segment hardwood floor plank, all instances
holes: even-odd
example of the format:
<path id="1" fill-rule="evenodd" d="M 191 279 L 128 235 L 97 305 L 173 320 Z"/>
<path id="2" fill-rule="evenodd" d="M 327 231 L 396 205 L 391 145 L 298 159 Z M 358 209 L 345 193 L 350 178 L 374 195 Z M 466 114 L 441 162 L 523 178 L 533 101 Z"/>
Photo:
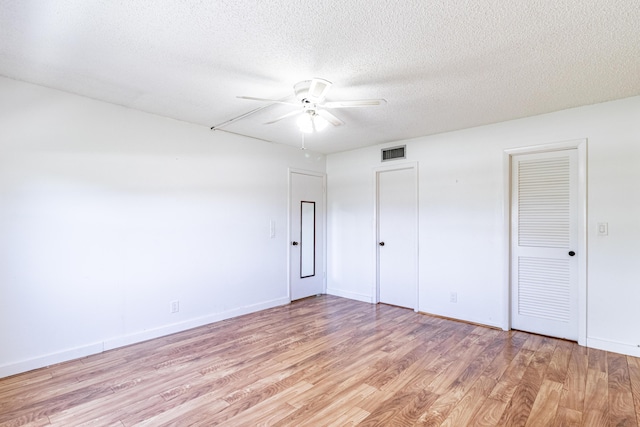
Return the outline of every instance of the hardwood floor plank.
<path id="1" fill-rule="evenodd" d="M 640 359 L 581 347 L 574 343 L 517 331 L 508 332 L 421 314 L 397 307 L 370 304 L 329 296 L 321 296 L 195 328 L 187 331 L 22 374 L 0 379 L 0 427 L 17 426 L 104 426 L 222 425 L 227 426 L 262 425 L 295 426 L 307 425 L 422 426 L 607 425 L 637 425 L 640 408 Z"/>
<path id="2" fill-rule="evenodd" d="M 410 425 L 417 425 L 420 419 L 428 410 L 441 396 L 423 389 L 414 393 L 414 398 L 392 419 L 389 425 L 395 425 L 399 426 Z"/>
<path id="3" fill-rule="evenodd" d="M 613 425 L 620 426 L 638 426 L 637 422 L 632 391 L 628 365 L 626 356 L 612 353 L 607 355 L 607 359 L 609 402 L 609 409 L 610 421 Z"/>
<path id="4" fill-rule="evenodd" d="M 498 426 L 504 412 L 507 406 L 508 402 L 489 397 L 483 401 L 484 402 L 472 419 L 469 424 L 471 426 L 485 427 L 494 426 Z"/>
<path id="5" fill-rule="evenodd" d="M 601 372 L 607 372 L 607 352 L 602 350 L 590 348 L 587 350 L 588 354 L 588 369 L 595 370 Z"/>
<path id="6" fill-rule="evenodd" d="M 483 349 L 482 345 L 475 345 L 478 339 L 478 335 L 469 334 L 456 345 L 451 348 L 445 355 L 441 356 L 442 359 L 447 360 L 451 362 L 430 382 L 426 389 L 437 394 L 443 394 L 467 368 L 469 363 L 473 361 L 476 356 L 480 355 Z"/>
<path id="7" fill-rule="evenodd" d="M 433 426 L 446 425 L 450 422 L 454 425 L 463 420 L 471 419 L 480 408 L 475 403 L 465 399 L 475 384 L 482 392 L 481 402 L 495 384 L 495 379 L 487 377 L 483 377 L 483 373 L 504 346 L 505 337 L 498 335 L 493 335 L 493 340 L 488 333 L 488 340 L 481 338 L 477 341 L 481 350 L 480 354 L 468 353 L 466 358 L 459 358 L 453 365 L 457 368 L 449 369 L 448 374 L 455 380 L 444 382 L 440 382 L 439 387 L 448 384 L 446 388 L 438 389 L 440 396 L 419 419 L 416 425 Z M 465 369 L 460 371 L 461 366 Z M 491 330 L 491 334 L 496 332 Z"/>
<path id="8" fill-rule="evenodd" d="M 206 419 L 206 413 L 217 413 L 230 405 L 222 399 L 214 399 L 210 396 L 205 395 L 188 401 L 183 404 L 145 419 L 139 423 L 135 423 L 135 427 L 155 427 L 184 424 L 185 425 L 193 424 L 201 419 Z"/>
<path id="9" fill-rule="evenodd" d="M 427 342 L 421 349 L 425 354 L 411 366 L 387 383 L 383 385 L 380 392 L 365 400 L 360 406 L 372 414 L 384 402 L 395 397 L 399 392 L 409 390 L 417 393 L 425 389 L 453 363 L 452 359 L 447 359 L 440 357 L 445 348 L 451 348 L 459 344 L 466 335 L 469 328 L 464 328 L 464 333 L 460 331 L 452 331 L 445 327 L 436 333 L 434 340 Z M 374 370 L 379 370 L 387 366 L 388 362 L 383 365 L 375 365 Z M 425 404 L 424 399 L 418 399 L 421 407 Z M 439 357 L 432 357 L 433 353 Z M 429 393 L 435 396 L 439 396 L 434 393 Z M 365 381 L 369 381 L 368 377 Z"/>
<path id="10" fill-rule="evenodd" d="M 563 386 L 562 383 L 556 382 L 551 380 L 545 379 L 542 384 L 538 392 L 525 426 L 546 426 L 551 424 L 555 419 Z"/>
<path id="11" fill-rule="evenodd" d="M 627 362 L 629 367 L 629 371 L 631 386 L 633 397 L 635 410 L 638 424 L 640 424 L 640 359 L 635 357 L 627 356 Z"/>
<path id="12" fill-rule="evenodd" d="M 546 370 L 549 364 L 556 345 L 556 340 L 545 337 L 532 337 L 531 342 L 539 342 L 539 346 L 513 394 L 511 399 L 504 412 L 500 421 L 500 425 L 518 426 L 526 424 L 543 381 Z"/>
<path id="13" fill-rule="evenodd" d="M 434 394 L 426 391 L 424 391 L 416 397 L 415 393 L 400 391 L 380 403 L 374 411 L 358 425 L 363 427 L 384 426 L 388 426 L 393 425 L 393 419 L 399 415 L 404 408 L 409 406 L 414 400 L 421 399 L 429 402 Z"/>
<path id="14" fill-rule="evenodd" d="M 52 376 L 51 372 L 43 369 L 36 370 L 0 379 L 0 399 L 6 399 L 12 395 L 19 394 L 27 387 L 35 385 L 40 385 L 45 382 L 50 380 Z"/>
<path id="15" fill-rule="evenodd" d="M 178 399 L 179 393 L 174 391 L 179 388 L 185 390 L 196 384 L 203 377 L 199 374 L 185 375 L 179 370 L 160 371 L 154 370 L 142 370 L 142 376 L 130 381 L 127 386 L 121 386 L 113 389 L 114 393 L 84 404 L 78 405 L 55 414 L 51 415 L 52 419 L 57 421 L 59 416 L 63 419 L 69 419 L 69 412 L 72 412 L 71 417 L 82 418 L 86 416 L 91 417 L 95 412 L 95 407 L 110 407 L 116 409 L 105 416 L 111 421 L 127 418 L 131 416 L 143 419 L 139 417 L 155 415 L 155 412 L 160 412 L 180 404 L 186 398 Z M 112 382 L 109 378 L 106 383 L 108 386 Z M 169 394 L 173 398 L 166 398 Z"/>
<path id="16" fill-rule="evenodd" d="M 304 425 L 323 425 L 327 419 L 330 419 L 342 410 L 346 408 L 352 408 L 357 407 L 358 404 L 367 397 L 378 390 L 367 384 L 359 384 L 349 388 L 341 393 L 334 394 L 328 403 L 313 413 L 312 416 L 305 418 Z"/>
<path id="17" fill-rule="evenodd" d="M 609 425 L 609 409 L 608 382 L 607 373 L 597 369 L 588 369 L 587 374 L 585 396 L 585 404 L 583 414 L 583 424 L 586 426 L 602 426 Z"/>
<path id="18" fill-rule="evenodd" d="M 358 377 L 353 377 L 341 382 L 325 381 L 316 385 L 307 392 L 303 392 L 294 398 L 289 400 L 288 403 L 296 407 L 296 411 L 274 424 L 274 426 L 309 425 L 308 420 L 312 419 L 319 413 L 326 413 L 327 407 L 331 406 L 336 399 L 343 399 L 347 400 L 354 399 L 354 406 L 367 396 L 375 392 L 375 388 L 362 383 Z M 332 417 L 337 414 L 333 411 Z"/>
<path id="19" fill-rule="evenodd" d="M 271 426 L 283 418 L 295 411 L 297 409 L 286 403 L 281 403 L 276 405 L 271 406 L 268 411 L 264 412 L 254 411 L 241 413 L 238 417 L 231 418 L 228 422 L 224 422 L 217 425 L 232 427 L 247 425 L 258 426 Z M 195 424 L 201 426 L 206 427 L 210 426 L 209 419 L 205 419 L 201 423 Z"/>
<path id="20" fill-rule="evenodd" d="M 418 425 L 454 425 L 472 418 L 479 409 L 478 400 L 483 401 L 496 384 L 495 379 L 482 375 L 505 346 L 506 336 L 493 330 L 485 330 L 484 335 L 480 335 L 475 342 L 479 349 L 480 353 L 467 352 L 462 356 L 453 352 L 453 356 L 457 359 L 453 364 L 454 368 L 448 370 L 448 375 L 453 381 L 440 382 L 437 387 L 447 386 L 446 388 L 434 389 L 440 396 L 418 421 Z M 481 390 L 481 394 L 474 396 L 468 393 L 476 385 L 476 393 Z M 470 402 L 469 397 L 476 400 Z M 436 379 L 432 384 L 439 382 Z"/>
<path id="21" fill-rule="evenodd" d="M 380 389 L 403 373 L 409 367 L 417 361 L 424 353 L 422 346 L 410 341 L 406 347 L 401 347 L 392 354 L 388 356 L 382 361 L 373 366 L 375 372 L 363 381 L 373 387 Z"/>
<path id="22" fill-rule="evenodd" d="M 51 426 L 50 421 L 48 417 L 41 417 L 36 419 L 32 419 L 29 417 L 20 417 L 0 423 L 0 427 L 38 427 Z"/>
<path id="23" fill-rule="evenodd" d="M 442 427 L 453 427 L 471 425 L 471 421 L 476 415 L 482 406 L 484 405 L 488 395 L 495 386 L 496 381 L 493 377 L 488 377 L 483 374 L 471 387 L 467 393 L 463 397 L 455 406 L 444 421 L 441 424 Z"/>
<path id="24" fill-rule="evenodd" d="M 519 354 L 522 347 L 527 339 L 527 334 L 517 331 L 509 331 L 504 334 L 504 342 L 503 347 L 498 355 L 494 359 L 484 372 L 486 376 L 491 377 L 498 381 L 509 367 L 514 358 Z"/>
<path id="25" fill-rule="evenodd" d="M 288 402 L 293 398 L 309 389 L 313 388 L 313 384 L 301 380 L 300 382 L 293 384 L 288 388 L 277 394 L 271 396 L 250 407 L 248 410 L 237 412 L 233 417 L 226 417 L 226 421 L 221 421 L 218 425 L 223 426 L 258 425 L 272 425 L 298 409 Z M 215 420 L 212 416 L 206 420 L 210 423 L 205 425 L 212 425 Z"/>
<path id="26" fill-rule="evenodd" d="M 410 366 L 381 387 L 381 391 L 380 395 L 391 395 L 401 390 L 409 389 L 413 391 L 417 391 L 425 389 L 428 384 L 443 370 L 442 359 L 434 358 L 427 353 L 425 353 Z M 376 402 L 370 401 L 363 404 L 363 408 L 369 410 L 375 409 Z M 450 362 L 446 361 L 443 363 L 449 364 Z"/>
<path id="27" fill-rule="evenodd" d="M 582 425 L 582 412 L 562 407 L 558 407 L 557 411 L 556 416 L 553 422 L 550 426 L 557 427 L 578 427 Z"/>
<path id="28" fill-rule="evenodd" d="M 0 413 L 0 422 L 22 417 L 28 414 L 27 418 L 31 421 L 50 416 L 71 407 L 83 404 L 107 395 L 113 394 L 113 391 L 108 387 L 101 386 L 97 387 L 78 387 L 76 382 L 69 387 L 55 388 L 51 390 L 44 388 L 42 394 L 34 396 L 28 402 L 23 401 L 20 407 L 4 412 Z"/>
<path id="29" fill-rule="evenodd" d="M 337 417 L 330 424 L 326 424 L 327 427 L 339 427 L 356 426 L 370 414 L 362 409 L 358 407 L 353 407 Z"/>
<path id="30" fill-rule="evenodd" d="M 567 341 L 559 340 L 550 362 L 549 366 L 545 375 L 545 378 L 550 381 L 556 382 L 562 384 L 565 382 L 568 372 L 569 365 L 571 358 L 572 350 L 575 344 Z"/>
<path id="31" fill-rule="evenodd" d="M 569 362 L 560 402 L 561 407 L 573 410 L 581 413 L 584 408 L 584 402 L 585 396 L 588 365 L 588 357 L 586 348 L 573 345 L 571 355 Z"/>
<path id="32" fill-rule="evenodd" d="M 522 348 L 512 360 L 508 367 L 488 397 L 505 403 L 506 404 L 510 401 L 513 395 L 532 359 L 535 352 L 528 349 Z"/>
<path id="33" fill-rule="evenodd" d="M 347 375 L 344 371 L 340 370 L 333 375 L 330 375 L 320 381 L 311 382 L 315 386 L 287 401 L 298 409 L 306 406 L 311 402 L 317 403 L 358 384 L 363 383 L 362 379 L 370 374 L 372 368 L 366 365 L 355 367 L 348 371 L 352 375 Z M 310 378 L 305 375 L 305 381 L 316 380 L 313 376 Z"/>

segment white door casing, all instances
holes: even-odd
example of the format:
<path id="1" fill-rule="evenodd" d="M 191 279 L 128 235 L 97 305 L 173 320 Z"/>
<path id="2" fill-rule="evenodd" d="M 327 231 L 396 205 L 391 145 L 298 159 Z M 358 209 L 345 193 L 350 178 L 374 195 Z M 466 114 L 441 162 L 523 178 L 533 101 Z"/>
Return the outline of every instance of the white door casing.
<path id="1" fill-rule="evenodd" d="M 556 150 L 544 150 L 540 152 L 516 154 L 511 156 L 511 275 L 510 279 L 511 299 L 511 327 L 536 333 L 574 340 L 583 341 L 586 329 L 584 315 L 586 308 L 586 284 L 581 278 L 581 269 L 586 267 L 586 246 L 582 240 L 584 223 L 581 216 L 581 208 L 586 190 L 581 190 L 581 185 L 587 185 L 581 180 L 579 152 L 577 148 L 563 147 Z"/>
<path id="2" fill-rule="evenodd" d="M 326 239 L 325 226 L 325 175 L 313 172 L 289 169 L 289 285 L 290 299 L 294 300 L 325 293 L 325 243 Z"/>
<path id="3" fill-rule="evenodd" d="M 376 301 L 418 310 L 418 217 L 417 164 L 413 163 L 375 169 L 376 193 L 375 216 L 376 231 L 376 279 L 377 286 Z"/>

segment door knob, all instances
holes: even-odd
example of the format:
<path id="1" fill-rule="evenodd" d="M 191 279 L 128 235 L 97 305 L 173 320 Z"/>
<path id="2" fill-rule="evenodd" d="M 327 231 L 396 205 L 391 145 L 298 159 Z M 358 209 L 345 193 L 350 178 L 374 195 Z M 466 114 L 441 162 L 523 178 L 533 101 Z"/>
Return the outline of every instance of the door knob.
<path id="1" fill-rule="evenodd" d="M 383 241 L 379 242 L 380 247 L 381 246 L 384 246 L 385 245 L 384 241 Z"/>
<path id="2" fill-rule="evenodd" d="M 292 244 L 293 246 L 297 246 L 299 243 L 297 241 L 293 241 Z"/>
<path id="3" fill-rule="evenodd" d="M 570 251 L 569 250 L 568 255 L 573 257 L 576 253 L 574 251 Z"/>

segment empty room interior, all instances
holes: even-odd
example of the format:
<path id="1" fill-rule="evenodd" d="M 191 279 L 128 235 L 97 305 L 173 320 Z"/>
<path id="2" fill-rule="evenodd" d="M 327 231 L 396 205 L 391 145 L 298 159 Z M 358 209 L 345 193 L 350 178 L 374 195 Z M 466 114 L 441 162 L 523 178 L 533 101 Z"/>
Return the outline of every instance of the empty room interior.
<path id="1" fill-rule="evenodd" d="M 265 425 L 297 426 L 388 425 L 640 425 L 640 4 L 635 0 L 569 0 L 518 2 L 463 1 L 354 2 L 222 1 L 144 2 L 0 0 L 0 426 Z"/>

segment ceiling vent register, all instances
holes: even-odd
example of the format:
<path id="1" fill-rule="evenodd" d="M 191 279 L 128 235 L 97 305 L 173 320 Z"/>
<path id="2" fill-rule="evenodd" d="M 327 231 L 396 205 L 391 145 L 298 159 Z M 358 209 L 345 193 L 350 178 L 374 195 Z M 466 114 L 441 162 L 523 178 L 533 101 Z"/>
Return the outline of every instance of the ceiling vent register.
<path id="1" fill-rule="evenodd" d="M 383 149 L 381 151 L 381 158 L 382 162 L 401 159 L 406 159 L 406 145 L 402 145 L 404 146 L 400 146 Z"/>

